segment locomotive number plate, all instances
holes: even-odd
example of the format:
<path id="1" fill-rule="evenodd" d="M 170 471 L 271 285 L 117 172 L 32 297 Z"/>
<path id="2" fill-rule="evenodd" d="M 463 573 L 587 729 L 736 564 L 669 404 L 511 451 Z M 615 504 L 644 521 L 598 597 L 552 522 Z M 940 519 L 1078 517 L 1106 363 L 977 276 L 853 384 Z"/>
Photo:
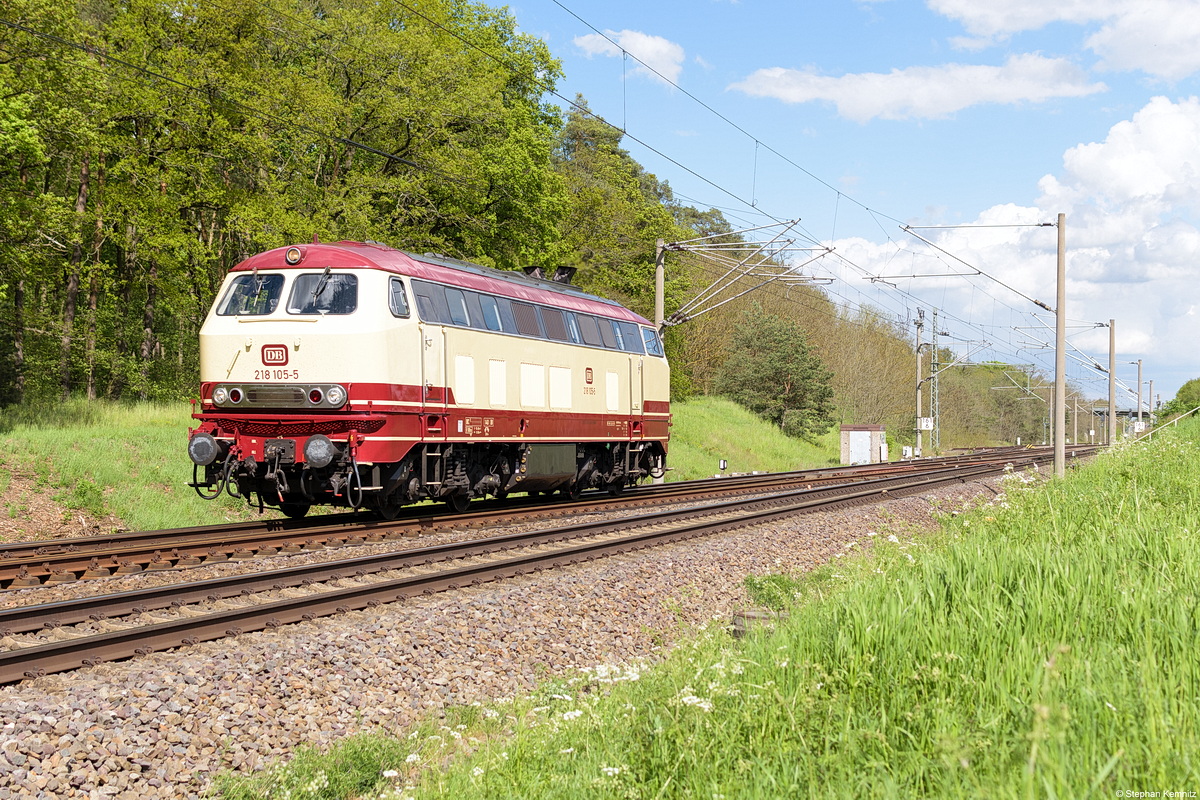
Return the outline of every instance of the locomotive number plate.
<path id="1" fill-rule="evenodd" d="M 286 369 L 254 369 L 254 380 L 288 380 L 295 381 L 300 380 L 299 370 L 295 369 L 290 370 Z"/>

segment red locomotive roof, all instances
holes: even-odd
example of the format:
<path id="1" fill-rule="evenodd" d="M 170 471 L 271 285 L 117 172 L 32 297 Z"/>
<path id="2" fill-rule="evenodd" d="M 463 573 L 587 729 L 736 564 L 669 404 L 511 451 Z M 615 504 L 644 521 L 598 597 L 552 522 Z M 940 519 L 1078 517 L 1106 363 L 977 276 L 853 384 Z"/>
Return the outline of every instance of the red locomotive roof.
<path id="1" fill-rule="evenodd" d="M 533 278 L 517 272 L 495 269 L 432 255 L 417 255 L 371 242 L 342 242 L 296 245 L 302 256 L 296 264 L 288 265 L 284 255 L 290 247 L 281 247 L 252 256 L 233 267 L 230 271 L 275 270 L 295 270 L 371 268 L 478 291 L 646 325 L 652 324 L 643 317 L 610 300 L 586 293 L 573 286 Z"/>

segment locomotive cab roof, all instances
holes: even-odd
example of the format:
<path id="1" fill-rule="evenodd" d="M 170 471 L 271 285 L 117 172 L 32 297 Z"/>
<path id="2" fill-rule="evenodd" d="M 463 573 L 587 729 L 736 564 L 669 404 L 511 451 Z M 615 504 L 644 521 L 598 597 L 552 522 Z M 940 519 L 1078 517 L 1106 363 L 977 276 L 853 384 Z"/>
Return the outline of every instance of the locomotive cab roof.
<path id="1" fill-rule="evenodd" d="M 450 285 L 465 287 L 518 299 L 551 304 L 630 321 L 643 325 L 652 325 L 649 321 L 615 301 L 588 293 L 577 287 L 563 282 L 539 278 L 521 272 L 497 269 L 435 254 L 417 254 L 389 247 L 377 242 L 340 241 L 332 243 L 316 243 L 284 246 L 252 256 L 233 267 L 230 272 L 266 270 L 310 270 L 371 268 Z M 597 308 L 592 304 L 601 304 L 604 308 Z"/>

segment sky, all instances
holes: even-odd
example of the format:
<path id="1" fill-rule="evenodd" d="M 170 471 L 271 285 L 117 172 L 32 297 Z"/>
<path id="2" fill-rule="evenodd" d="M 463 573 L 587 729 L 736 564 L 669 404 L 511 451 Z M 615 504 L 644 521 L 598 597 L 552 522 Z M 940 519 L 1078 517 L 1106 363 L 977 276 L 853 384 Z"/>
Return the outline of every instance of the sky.
<path id="1" fill-rule="evenodd" d="M 1089 398 L 1108 398 L 1109 319 L 1115 324 L 1119 408 L 1135 407 L 1140 359 L 1145 408 L 1153 395 L 1167 402 L 1184 382 L 1200 376 L 1200 42 L 1200 4 L 1195 0 L 858 0 L 691 0 L 687 2 L 516 0 L 508 6 L 523 32 L 543 39 L 562 64 L 558 106 L 582 94 L 591 110 L 624 131 L 623 147 L 688 205 L 719 208 L 736 228 L 779 225 L 747 235 L 757 241 L 782 233 L 802 247 L 832 248 L 801 271 L 827 281 L 830 298 L 850 309 L 872 306 L 909 325 L 923 309 L 927 342 L 938 312 L 939 343 L 970 363 L 991 359 L 1030 365 L 1053 378 L 1054 315 L 1034 303 L 1056 306 L 1057 215 L 1064 214 L 1069 379 Z M 798 266 L 812 255 L 794 254 Z"/>

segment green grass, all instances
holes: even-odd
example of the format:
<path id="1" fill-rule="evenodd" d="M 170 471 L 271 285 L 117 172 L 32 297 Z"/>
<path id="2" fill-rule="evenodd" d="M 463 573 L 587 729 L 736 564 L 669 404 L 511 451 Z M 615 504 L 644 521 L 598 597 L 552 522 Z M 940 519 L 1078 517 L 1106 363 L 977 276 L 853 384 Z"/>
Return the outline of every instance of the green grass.
<path id="1" fill-rule="evenodd" d="M 1049 484 L 1012 477 L 1005 493 L 986 506 L 964 514 L 947 514 L 941 534 L 919 537 L 883 528 L 862 553 L 807 577 L 755 581 L 759 591 L 793 593 L 792 604 L 775 629 L 733 641 L 719 625 L 700 632 L 656 666 L 601 668 L 540 687 L 532 696 L 486 708 L 451 709 L 445 724 L 431 722 L 394 739 L 383 732 L 360 736 L 343 746 L 386 753 L 386 759 L 357 761 L 354 795 L 314 787 L 343 751 L 249 778 L 222 778 L 227 797 L 275 797 L 286 783 L 291 797 L 624 798 L 894 797 L 1109 798 L 1120 792 L 1190 790 L 1200 785 L 1200 505 L 1200 425 L 1192 424 L 1155 440 L 1115 451 Z"/>
<path id="2" fill-rule="evenodd" d="M 714 397 L 698 397 L 691 400 L 672 404 L 673 424 L 668 454 L 669 480 L 676 481 L 710 477 L 720 473 L 719 461 L 724 458 L 728 463 L 726 474 L 737 472 L 779 472 L 837 464 L 840 457 L 840 433 L 835 429 L 821 436 L 815 445 L 784 435 L 776 428 L 730 400 Z"/>
<path id="3" fill-rule="evenodd" d="M 131 405 L 77 401 L 45 408 L 11 407 L 0 414 L 0 493 L 8 487 L 10 469 L 34 478 L 38 491 L 47 492 L 68 510 L 83 510 L 97 518 L 114 515 L 133 531 L 200 525 L 257 515 L 257 508 L 224 496 L 210 503 L 200 499 L 186 485 L 193 477 L 186 447 L 191 408 L 187 403 Z M 820 448 L 787 437 L 732 402 L 717 398 L 701 398 L 676 405 L 670 460 L 670 480 L 684 480 L 717 474 L 719 458 L 727 458 L 730 472 L 781 471 L 826 464 L 837 451 L 836 433 L 824 437 Z M 18 520 L 25 510 L 18 502 L 0 512 Z M 279 516 L 278 512 L 267 509 L 267 516 Z"/>
<path id="4" fill-rule="evenodd" d="M 46 492 L 66 508 L 84 510 L 98 519 L 112 513 L 134 531 L 208 524 L 247 515 L 246 503 L 225 497 L 209 503 L 200 499 L 186 485 L 193 477 L 186 449 L 191 409 L 188 403 L 122 405 L 99 402 L 74 401 L 48 409 L 7 409 L 0 418 L 0 450 L 6 471 L 13 470 L 32 477 L 38 490 Z M 21 509 L 11 508 L 6 513 L 19 520 Z"/>

